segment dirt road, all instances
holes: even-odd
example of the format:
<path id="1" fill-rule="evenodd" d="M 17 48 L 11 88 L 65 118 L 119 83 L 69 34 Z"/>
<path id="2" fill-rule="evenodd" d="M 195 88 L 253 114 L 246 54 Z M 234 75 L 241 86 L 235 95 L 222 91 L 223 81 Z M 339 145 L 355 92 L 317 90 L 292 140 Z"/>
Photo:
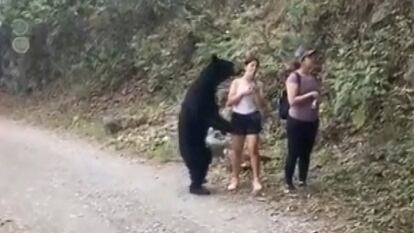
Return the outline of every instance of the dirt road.
<path id="1" fill-rule="evenodd" d="M 0 123 L 0 232 L 61 233 L 124 233 L 134 232 L 141 233 L 158 233 L 162 232 L 175 233 L 294 233 L 306 233 L 317 232 L 319 224 L 306 222 L 296 218 L 277 215 L 273 217 L 266 209 L 266 205 L 249 198 L 243 199 L 227 193 L 220 193 L 207 197 L 190 196 L 186 191 L 187 178 L 185 169 L 179 164 L 157 167 L 123 158 L 101 150 L 85 142 L 47 131 L 33 128 L 2 119 Z"/>

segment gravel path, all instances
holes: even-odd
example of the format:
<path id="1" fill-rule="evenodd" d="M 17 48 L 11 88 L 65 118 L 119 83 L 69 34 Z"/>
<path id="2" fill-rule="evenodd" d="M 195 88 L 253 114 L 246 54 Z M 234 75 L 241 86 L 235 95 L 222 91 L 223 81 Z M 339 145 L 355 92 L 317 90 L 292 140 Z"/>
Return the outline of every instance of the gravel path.
<path id="1" fill-rule="evenodd" d="M 130 233 L 159 233 L 164 232 L 175 233 L 312 233 L 319 229 L 318 223 L 308 223 L 296 218 L 284 216 L 273 216 L 266 211 L 266 205 L 249 198 L 244 199 L 224 193 L 217 193 L 209 197 L 199 197 L 188 195 L 186 191 L 187 178 L 186 171 L 181 164 L 168 165 L 159 167 L 129 160 L 100 150 L 86 142 L 27 126 L 23 126 L 8 120 L 0 119 L 0 233 L 12 232 L 49 233 Z"/>

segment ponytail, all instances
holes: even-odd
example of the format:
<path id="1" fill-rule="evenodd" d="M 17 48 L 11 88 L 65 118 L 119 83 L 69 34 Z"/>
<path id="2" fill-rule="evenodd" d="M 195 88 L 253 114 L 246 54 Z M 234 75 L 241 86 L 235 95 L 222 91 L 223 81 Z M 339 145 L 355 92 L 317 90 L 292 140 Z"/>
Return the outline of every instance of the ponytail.
<path id="1" fill-rule="evenodd" d="M 284 82 L 285 82 L 289 75 L 293 72 L 300 68 L 301 64 L 296 58 L 288 63 L 287 68 L 283 71 L 281 76 L 283 81 Z"/>
<path id="2" fill-rule="evenodd" d="M 291 61 L 288 69 L 289 73 L 293 72 L 298 69 L 300 68 L 301 64 L 298 60 L 294 59 L 296 60 Z"/>

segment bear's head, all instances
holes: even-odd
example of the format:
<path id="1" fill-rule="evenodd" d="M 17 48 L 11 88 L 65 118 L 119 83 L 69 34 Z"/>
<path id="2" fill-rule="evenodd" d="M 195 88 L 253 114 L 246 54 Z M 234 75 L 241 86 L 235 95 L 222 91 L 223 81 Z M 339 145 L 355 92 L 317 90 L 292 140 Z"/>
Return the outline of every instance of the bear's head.
<path id="1" fill-rule="evenodd" d="M 238 74 L 239 70 L 238 66 L 236 66 L 233 62 L 217 57 L 217 55 L 212 55 L 211 61 L 208 67 L 207 66 L 207 70 L 211 72 L 212 75 L 208 78 L 215 83 L 218 84 L 224 81 L 230 77 Z"/>

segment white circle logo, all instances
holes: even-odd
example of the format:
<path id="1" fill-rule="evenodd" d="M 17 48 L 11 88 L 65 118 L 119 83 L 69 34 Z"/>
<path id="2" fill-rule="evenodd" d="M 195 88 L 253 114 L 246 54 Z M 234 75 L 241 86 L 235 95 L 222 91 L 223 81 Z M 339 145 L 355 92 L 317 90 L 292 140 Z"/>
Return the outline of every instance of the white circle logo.
<path id="1" fill-rule="evenodd" d="M 14 19 L 11 25 L 14 33 L 18 36 L 20 36 L 24 35 L 28 32 L 29 28 L 29 26 L 27 22 L 21 19 Z"/>
<path id="2" fill-rule="evenodd" d="M 27 52 L 30 48 L 30 43 L 28 38 L 26 37 L 16 37 L 12 42 L 12 46 L 15 52 L 16 51 L 18 53 L 23 54 Z"/>

